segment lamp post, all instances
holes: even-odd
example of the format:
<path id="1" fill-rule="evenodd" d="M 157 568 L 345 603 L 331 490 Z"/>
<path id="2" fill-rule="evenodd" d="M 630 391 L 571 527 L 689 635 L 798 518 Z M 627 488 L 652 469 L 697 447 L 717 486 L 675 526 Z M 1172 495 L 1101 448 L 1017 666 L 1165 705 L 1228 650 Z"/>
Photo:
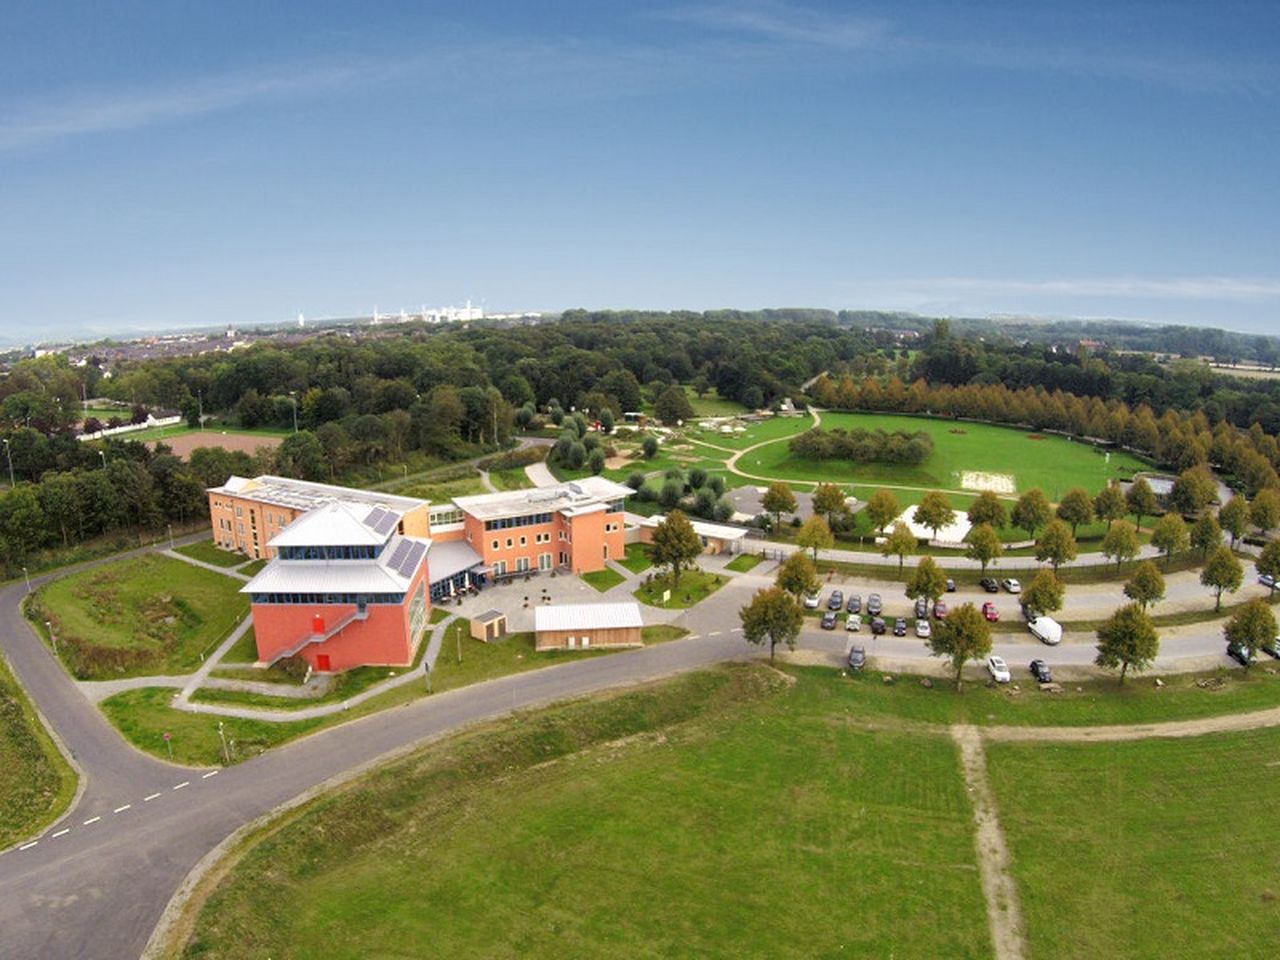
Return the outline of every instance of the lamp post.
<path id="1" fill-rule="evenodd" d="M 297 401 L 295 391 L 290 391 L 289 396 L 292 405 L 293 425 L 293 431 L 296 435 L 298 431 L 297 412 Z"/>
<path id="2" fill-rule="evenodd" d="M 198 417 L 199 429 L 203 432 L 204 419 L 202 397 L 202 390 L 197 390 L 198 406 Z"/>
<path id="3" fill-rule="evenodd" d="M 169 538 L 170 550 L 174 550 L 174 539 L 172 527 L 171 523 L 167 524 Z"/>
<path id="4" fill-rule="evenodd" d="M 106 464 L 106 456 L 105 451 L 99 450 L 98 452 L 101 459 L 102 465 L 105 470 Z"/>
<path id="5" fill-rule="evenodd" d="M 52 626 L 51 621 L 46 620 L 45 623 L 47 630 L 49 634 L 55 658 L 58 656 L 57 641 L 56 635 Z"/>
<path id="6" fill-rule="evenodd" d="M 222 745 L 224 764 L 229 765 L 229 753 L 224 728 L 224 723 L 220 720 L 218 723 L 218 731 Z"/>
<path id="7" fill-rule="evenodd" d="M 23 566 L 22 569 L 26 585 L 26 591 L 30 593 L 31 587 L 30 579 L 27 567 Z"/>
<path id="8" fill-rule="evenodd" d="M 14 471 L 12 462 L 10 442 L 9 438 L 4 438 L 3 440 L 8 466 L 11 488 L 15 487 Z"/>

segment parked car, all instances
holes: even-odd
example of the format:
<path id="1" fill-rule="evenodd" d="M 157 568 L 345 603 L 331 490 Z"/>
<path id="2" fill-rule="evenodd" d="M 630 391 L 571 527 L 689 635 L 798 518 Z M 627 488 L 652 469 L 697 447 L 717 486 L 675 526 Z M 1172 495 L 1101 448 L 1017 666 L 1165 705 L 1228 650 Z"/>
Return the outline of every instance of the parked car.
<path id="1" fill-rule="evenodd" d="M 876 635 L 884 634 L 886 631 L 886 624 L 884 619 L 880 617 L 874 617 L 870 623 L 872 633 Z"/>
<path id="2" fill-rule="evenodd" d="M 982 589 L 989 593 L 998 593 L 1000 588 L 996 579 L 991 577 L 982 577 L 979 582 Z"/>
<path id="3" fill-rule="evenodd" d="M 1271 574 L 1265 573 L 1259 576 L 1258 581 L 1260 584 L 1270 589 L 1274 590 L 1277 585 L 1276 577 Z"/>
<path id="4" fill-rule="evenodd" d="M 927 618 L 929 614 L 929 604 L 927 598 L 921 597 L 916 599 L 914 609 L 914 615 L 916 619 Z"/>
<path id="5" fill-rule="evenodd" d="M 1041 683 L 1048 683 L 1052 682 L 1052 674 L 1049 666 L 1043 659 L 1033 659 L 1030 664 L 1030 671 L 1035 680 Z"/>
<path id="6" fill-rule="evenodd" d="M 1273 640 L 1263 644 L 1261 649 L 1273 658 L 1280 659 L 1280 636 Z"/>
<path id="7" fill-rule="evenodd" d="M 821 624 L 822 629 L 831 630 L 835 629 L 837 620 L 835 612 L 827 611 L 821 617 Z"/>
<path id="8" fill-rule="evenodd" d="M 878 616 L 883 612 L 883 608 L 881 596 L 877 593 L 872 593 L 868 595 L 867 608 L 867 612 L 873 616 Z"/>
<path id="9" fill-rule="evenodd" d="M 834 590 L 830 596 L 827 603 L 827 608 L 832 611 L 839 611 L 844 606 L 844 596 L 841 590 Z"/>
<path id="10" fill-rule="evenodd" d="M 907 623 L 906 618 L 900 617 L 895 619 L 893 631 L 894 635 L 900 637 L 906 636 L 907 630 Z"/>
<path id="11" fill-rule="evenodd" d="M 1001 656 L 993 655 L 987 659 L 987 670 L 994 681 L 998 683 L 1010 683 L 1012 678 L 1006 663 Z"/>
<path id="12" fill-rule="evenodd" d="M 1001 583 L 1006 592 L 1013 594 L 1017 594 L 1021 592 L 1021 585 L 1018 579 L 1014 578 L 1006 578 Z"/>
<path id="13" fill-rule="evenodd" d="M 1248 648 L 1241 644 L 1235 643 L 1229 643 L 1226 650 L 1226 655 L 1235 660 L 1243 666 L 1248 667 L 1254 662 L 1254 658 L 1250 654 Z"/>
<path id="14" fill-rule="evenodd" d="M 945 601 L 938 599 L 933 606 L 933 615 L 935 619 L 945 619 L 948 613 L 948 607 Z"/>
<path id="15" fill-rule="evenodd" d="M 915 633 L 917 638 L 926 640 L 931 638 L 932 631 L 930 621 L 924 618 L 918 618 L 915 622 Z"/>
<path id="16" fill-rule="evenodd" d="M 855 613 L 846 614 L 845 623 L 846 631 L 860 631 L 862 623 L 862 619 L 860 615 Z"/>
<path id="17" fill-rule="evenodd" d="M 1021 617 L 1028 622 L 1035 620 L 1040 616 L 1039 612 L 1034 608 L 1030 607 L 1025 604 L 1020 604 Z"/>
<path id="18" fill-rule="evenodd" d="M 956 588 L 957 589 L 955 580 L 951 578 L 947 578 L 946 583 L 946 592 L 956 592 Z"/>
<path id="19" fill-rule="evenodd" d="M 808 609 L 817 609 L 820 604 L 820 595 L 817 593 L 808 594 L 804 599 L 804 607 Z"/>
<path id="20" fill-rule="evenodd" d="M 1061 642 L 1063 634 L 1062 626 L 1055 619 L 1045 616 L 1040 616 L 1029 621 L 1028 626 L 1032 634 L 1046 644 L 1055 646 Z"/>
<path id="21" fill-rule="evenodd" d="M 848 664 L 851 669 L 856 670 L 862 670 L 866 663 L 866 655 L 865 648 L 859 645 L 854 645 L 850 650 L 848 657 Z"/>
<path id="22" fill-rule="evenodd" d="M 862 606 L 862 599 L 860 594 L 852 594 L 849 598 L 847 604 L 847 609 L 849 613 L 857 614 L 861 612 Z"/>
<path id="23" fill-rule="evenodd" d="M 981 610 L 984 617 L 988 622 L 999 622 L 999 614 L 996 606 L 991 600 L 983 603 Z"/>

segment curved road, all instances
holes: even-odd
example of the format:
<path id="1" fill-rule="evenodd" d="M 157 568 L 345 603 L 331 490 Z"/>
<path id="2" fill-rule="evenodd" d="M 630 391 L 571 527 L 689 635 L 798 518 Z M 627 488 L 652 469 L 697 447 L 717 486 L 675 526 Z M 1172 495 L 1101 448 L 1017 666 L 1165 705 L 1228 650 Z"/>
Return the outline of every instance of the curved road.
<path id="1" fill-rule="evenodd" d="M 197 862 L 238 827 L 308 790 L 419 741 L 516 710 L 754 654 L 736 629 L 737 611 L 769 577 L 760 573 L 736 577 L 716 594 L 675 621 L 691 631 L 688 638 L 644 649 L 554 666 L 435 695 L 295 741 L 255 759 L 221 770 L 197 770 L 171 765 L 139 753 L 118 736 L 20 616 L 21 582 L 0 590 L 0 642 L 17 675 L 83 772 L 83 792 L 72 812 L 34 841 L 0 855 L 0 956 L 10 960 L 53 957 L 138 958 L 170 897 Z M 842 656 L 855 635 L 885 667 L 919 669 L 930 661 L 921 641 L 806 629 L 800 646 L 827 660 Z M 1199 668 L 1225 663 L 1218 623 L 1167 631 L 1158 669 Z M 1092 659 L 1092 644 L 1069 641 L 1053 650 L 1016 636 L 997 639 L 996 649 L 1017 668 L 1033 655 L 1046 655 L 1052 664 L 1084 664 Z M 898 587 L 881 586 L 891 612 L 908 606 Z"/>

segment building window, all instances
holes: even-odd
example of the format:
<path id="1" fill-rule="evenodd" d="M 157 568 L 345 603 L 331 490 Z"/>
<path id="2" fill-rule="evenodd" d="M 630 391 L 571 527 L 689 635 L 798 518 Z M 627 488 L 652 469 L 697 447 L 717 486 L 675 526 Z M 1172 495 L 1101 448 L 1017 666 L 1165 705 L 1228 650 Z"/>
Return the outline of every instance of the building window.
<path id="1" fill-rule="evenodd" d="M 496 551 L 500 548 L 500 541 L 495 538 L 492 542 L 492 549 Z"/>
<path id="2" fill-rule="evenodd" d="M 514 542 L 512 538 L 506 538 L 506 545 L 507 549 L 512 549 Z"/>
<path id="3" fill-rule="evenodd" d="M 538 569 L 544 571 L 551 569 L 552 563 L 552 556 L 550 552 L 540 553 L 538 560 Z"/>
<path id="4" fill-rule="evenodd" d="M 522 547 L 527 546 L 527 537 L 522 535 L 519 539 L 520 545 Z"/>

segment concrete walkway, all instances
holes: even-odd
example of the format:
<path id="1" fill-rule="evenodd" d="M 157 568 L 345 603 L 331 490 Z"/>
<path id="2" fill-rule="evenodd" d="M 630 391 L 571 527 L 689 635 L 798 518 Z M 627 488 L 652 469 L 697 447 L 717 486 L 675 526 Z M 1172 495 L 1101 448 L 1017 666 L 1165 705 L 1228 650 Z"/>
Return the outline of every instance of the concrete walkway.
<path id="1" fill-rule="evenodd" d="M 205 689 L 218 689 L 267 696 L 301 700 L 316 699 L 327 693 L 332 684 L 330 675 L 315 675 L 304 684 L 278 683 L 223 677 L 210 676 L 201 687 Z"/>
<path id="2" fill-rule="evenodd" d="M 212 572 L 220 574 L 246 582 L 253 579 L 249 576 L 238 572 L 234 569 L 220 566 L 202 561 L 173 550 L 164 550 L 160 552 L 165 556 L 172 558 Z"/>
<path id="3" fill-rule="evenodd" d="M 559 485 L 558 481 L 545 462 L 541 461 L 524 466 L 526 474 L 535 487 L 549 487 Z"/>
<path id="4" fill-rule="evenodd" d="M 174 676 L 144 676 L 101 681 L 77 681 L 77 686 L 92 703 L 99 703 L 119 693 L 131 690 L 150 687 L 165 687 L 182 688 L 189 680 L 191 675 L 178 675 Z"/>
<path id="5" fill-rule="evenodd" d="M 219 645 L 212 656 L 208 657 L 197 671 L 188 677 L 173 705 L 180 709 L 185 708 L 190 696 L 206 681 L 210 672 L 221 660 L 229 650 L 253 625 L 252 618 L 246 614 L 242 620 L 226 639 Z"/>
<path id="6" fill-rule="evenodd" d="M 493 493 L 500 492 L 491 479 L 489 471 L 485 470 L 478 470 L 479 476 L 482 484 L 488 492 Z"/>

